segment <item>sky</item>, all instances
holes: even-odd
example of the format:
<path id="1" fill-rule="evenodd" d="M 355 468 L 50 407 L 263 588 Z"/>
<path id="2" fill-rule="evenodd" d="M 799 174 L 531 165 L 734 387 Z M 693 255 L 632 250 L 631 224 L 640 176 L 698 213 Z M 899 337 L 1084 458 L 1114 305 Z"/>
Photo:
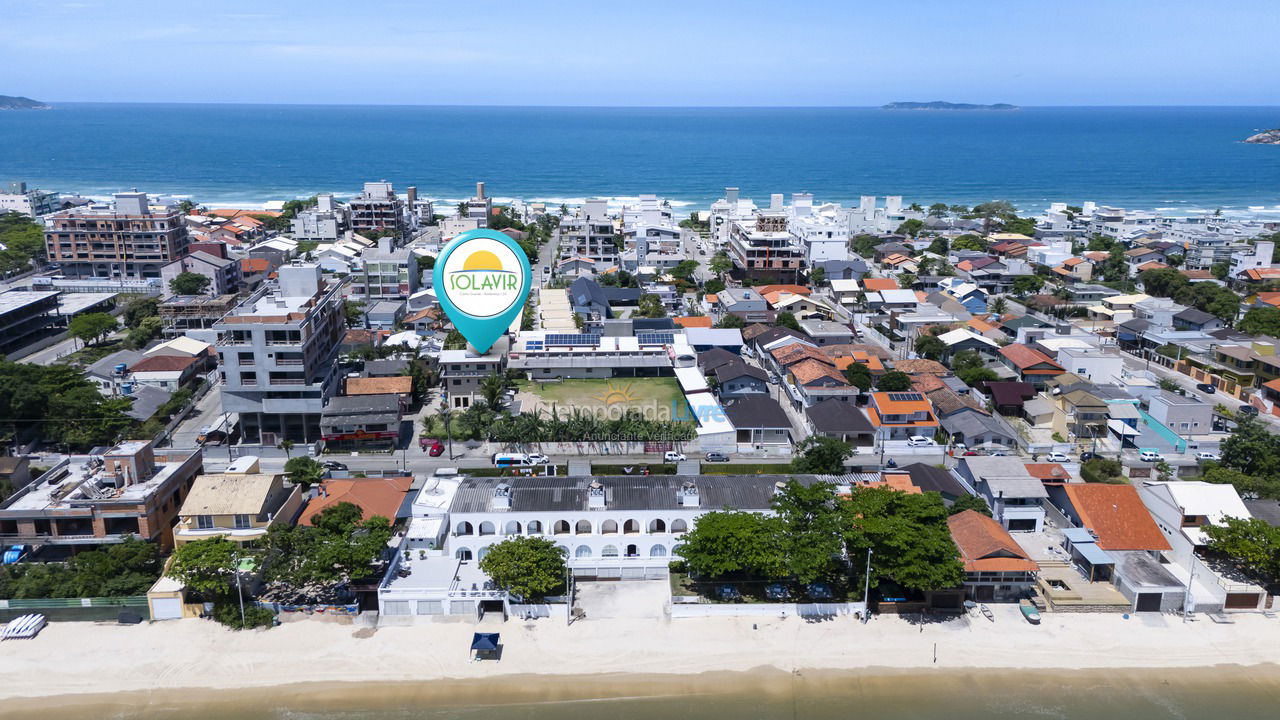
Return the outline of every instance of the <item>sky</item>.
<path id="1" fill-rule="evenodd" d="M 1105 2 L 1062 0 L 898 0 L 811 0 L 805 3 L 688 0 L 643 2 L 514 0 L 384 1 L 215 0 L 204 3 L 121 0 L 0 0 L 0 93 L 48 101 L 479 105 L 730 106 L 866 106 L 901 100 L 1058 105 L 1280 105 L 1279 1 L 1127 0 Z"/>

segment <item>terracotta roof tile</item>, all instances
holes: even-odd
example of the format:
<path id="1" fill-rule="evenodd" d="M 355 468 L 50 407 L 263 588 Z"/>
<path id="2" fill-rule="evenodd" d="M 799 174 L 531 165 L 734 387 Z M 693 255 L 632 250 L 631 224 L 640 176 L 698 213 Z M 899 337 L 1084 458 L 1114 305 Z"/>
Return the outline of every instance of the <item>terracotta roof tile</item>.
<path id="1" fill-rule="evenodd" d="M 776 292 L 787 292 L 805 296 L 809 296 L 812 291 L 810 288 L 800 285 L 792 284 L 774 284 L 754 288 L 759 294 L 764 295 Z"/>
<path id="2" fill-rule="evenodd" d="M 785 367 L 807 359 L 811 359 L 831 366 L 835 365 L 834 359 L 817 348 L 800 342 L 793 342 L 783 347 L 773 350 L 771 354 L 781 366 Z"/>
<path id="3" fill-rule="evenodd" d="M 713 325 L 711 318 L 706 316 L 691 316 L 689 317 L 676 317 L 672 320 L 678 325 L 685 328 L 711 328 Z"/>
<path id="4" fill-rule="evenodd" d="M 1126 551 L 1160 551 L 1169 550 L 1170 546 L 1155 523 L 1133 485 L 1090 484 L 1074 483 L 1064 485 L 1063 489 L 1080 518 L 1083 525 L 1093 531 L 1098 538 L 1098 546 L 1103 550 Z"/>
<path id="5" fill-rule="evenodd" d="M 181 372 L 196 362 L 196 358 L 191 356 L 165 355 L 157 355 L 143 359 L 128 368 L 130 372 Z"/>
<path id="6" fill-rule="evenodd" d="M 412 376 L 402 376 L 367 378 L 348 378 L 346 382 L 346 395 L 350 396 L 365 395 L 394 394 L 407 394 L 412 392 Z"/>
<path id="7" fill-rule="evenodd" d="M 391 478 L 373 478 L 329 479 L 321 485 L 322 494 L 314 498 L 307 504 L 298 520 L 298 525 L 311 525 L 312 518 L 327 508 L 343 502 L 349 502 L 360 507 L 365 521 L 376 515 L 383 516 L 394 523 L 400 507 L 413 482 L 412 476 Z"/>
<path id="8" fill-rule="evenodd" d="M 886 290 L 901 289 L 895 278 L 863 278 L 862 283 L 864 290 L 877 292 Z"/>
<path id="9" fill-rule="evenodd" d="M 1024 371 L 1037 364 L 1048 364 L 1059 372 L 1063 371 L 1062 367 L 1042 352 L 1021 343 L 1015 343 L 1004 347 L 999 350 L 1000 354 L 1009 359 L 1015 366 Z"/>
<path id="10" fill-rule="evenodd" d="M 807 385 L 815 382 L 823 378 L 828 378 L 835 381 L 841 385 L 848 385 L 847 381 L 833 366 L 818 360 L 810 358 L 802 361 L 787 369 L 801 385 Z"/>
<path id="11" fill-rule="evenodd" d="M 937 361 L 921 358 L 917 359 L 905 359 L 894 362 L 893 369 L 912 375 L 923 373 L 942 375 L 946 375 L 950 373 L 949 369 Z"/>
<path id="12" fill-rule="evenodd" d="M 947 523 L 967 572 L 1035 572 L 1039 567 L 1014 540 L 1012 536 L 995 520 L 973 510 L 966 510 L 948 518 Z"/>

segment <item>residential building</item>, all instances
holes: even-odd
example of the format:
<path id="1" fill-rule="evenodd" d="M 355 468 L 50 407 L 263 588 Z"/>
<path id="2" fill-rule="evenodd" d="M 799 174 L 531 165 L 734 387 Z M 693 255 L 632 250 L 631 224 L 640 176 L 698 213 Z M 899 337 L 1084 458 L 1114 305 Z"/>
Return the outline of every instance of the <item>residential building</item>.
<path id="1" fill-rule="evenodd" d="M 162 325 L 162 335 L 167 338 L 173 338 L 186 336 L 212 343 L 218 337 L 214 326 L 219 320 L 233 310 L 237 303 L 237 296 L 232 293 L 216 296 L 171 296 L 157 306 Z"/>
<path id="2" fill-rule="evenodd" d="M 1250 270 L 1259 270 L 1272 268 L 1272 261 L 1275 242 L 1267 241 L 1257 241 L 1248 251 L 1242 250 L 1232 254 L 1229 272 L 1229 277 L 1236 279 L 1246 278 Z"/>
<path id="3" fill-rule="evenodd" d="M 755 394 L 742 396 L 729 400 L 724 406 L 724 413 L 735 429 L 739 450 L 746 451 L 765 449 L 775 446 L 784 446 L 790 449 L 792 426 L 787 415 L 777 401 L 767 395 Z"/>
<path id="4" fill-rule="evenodd" d="M 487 228 L 489 219 L 492 213 L 492 199 L 486 195 L 485 182 L 479 181 L 476 184 L 476 191 L 474 196 L 466 201 L 465 218 L 475 222 L 476 228 Z"/>
<path id="5" fill-rule="evenodd" d="M 565 333 L 541 331 L 520 332 L 513 343 L 507 362 L 508 367 L 525 373 L 529 379 L 636 377 L 671 376 L 673 368 L 696 365 L 696 355 L 682 334 L 671 331 L 637 332 L 629 336 L 603 336 L 592 333 Z M 474 387 L 495 368 L 492 351 L 484 357 L 485 368 L 475 368 Z M 446 372 L 450 379 L 463 380 L 459 387 L 466 387 L 466 375 L 455 377 Z M 441 355 L 441 367 L 456 357 Z M 472 372 L 467 361 L 459 359 L 459 363 L 468 367 L 458 372 Z M 448 389 L 451 395 L 456 391 L 451 382 Z M 475 360 L 468 353 L 467 360 Z"/>
<path id="6" fill-rule="evenodd" d="M 1183 395 L 1170 392 L 1166 390 L 1161 390 L 1150 398 L 1148 412 L 1151 417 L 1180 436 L 1208 434 L 1212 429 L 1213 405 L 1205 402 L 1196 394 Z"/>
<path id="7" fill-rule="evenodd" d="M 390 233 L 392 238 L 403 238 L 407 228 L 405 203 L 395 194 L 392 182 L 365 182 L 362 192 L 349 202 L 350 220 L 351 229 L 358 234 L 375 233 Z"/>
<path id="8" fill-rule="evenodd" d="M 240 414 L 244 443 L 274 445 L 281 439 L 310 442 L 320 439 L 320 418 L 326 401 L 336 393 L 339 376 L 336 360 L 346 324 L 341 281 L 323 281 L 318 264 L 300 263 L 279 267 L 277 280 L 260 288 L 213 326 L 218 333 L 215 345 L 220 358 L 222 406 L 225 412 Z"/>
<path id="9" fill-rule="evenodd" d="M 257 456 L 242 456 L 234 461 L 224 473 L 202 475 L 197 478 L 182 506 L 174 533 L 175 545 L 218 537 L 247 546 L 262 540 L 272 527 L 292 525 L 305 500 L 300 486 L 285 487 L 283 474 L 261 473 Z"/>
<path id="10" fill-rule="evenodd" d="M 503 373 L 509 355 L 513 369 L 526 369 L 526 365 L 516 364 L 529 350 L 520 351 L 521 345 L 511 346 L 508 337 L 498 339 L 488 353 L 482 355 L 477 353 L 469 346 L 463 350 L 443 350 L 438 357 L 442 391 L 452 409 L 467 409 L 480 397 L 480 387 L 483 380 L 490 375 Z M 521 341 L 527 349 L 528 344 L 521 335 Z M 572 351 L 567 351 L 568 355 L 573 356 Z"/>
<path id="11" fill-rule="evenodd" d="M 297 524 L 301 526 L 310 526 L 323 511 L 342 503 L 352 503 L 362 510 L 362 519 L 367 521 L 376 516 L 383 517 L 395 525 L 409 516 L 404 509 L 408 494 L 414 481 L 413 476 L 393 477 L 384 476 L 361 478 L 329 478 L 319 486 L 317 495 L 309 500 L 298 519 Z"/>
<path id="12" fill-rule="evenodd" d="M 1049 496 L 1042 482 L 1029 474 L 1021 459 L 1014 457 L 982 456 L 963 456 L 953 471 L 962 482 L 973 488 L 985 499 L 992 510 L 993 516 L 1003 527 L 1010 531 L 1041 532 L 1044 523 L 1045 509 L 1042 503 Z"/>
<path id="13" fill-rule="evenodd" d="M 401 301 L 418 290 L 420 273 L 416 259 L 409 248 L 395 248 L 390 237 L 379 238 L 376 248 L 364 250 L 360 260 L 360 267 L 351 274 L 351 296 L 368 301 L 392 300 Z"/>
<path id="14" fill-rule="evenodd" d="M 917 435 L 932 439 L 941 426 L 933 412 L 933 406 L 923 394 L 916 392 L 872 392 L 870 396 L 870 403 L 866 410 L 867 417 L 881 440 L 904 440 Z"/>
<path id="15" fill-rule="evenodd" d="M 864 412 L 852 402 L 836 398 L 828 398 L 805 408 L 805 417 L 812 433 L 819 436 L 828 437 L 857 446 L 867 447 L 873 445 L 876 431 Z"/>
<path id="16" fill-rule="evenodd" d="M 165 291 L 171 292 L 170 283 L 181 273 L 192 273 L 204 276 L 209 279 L 207 295 L 218 296 L 234 293 L 240 284 L 241 270 L 241 263 L 235 259 L 218 257 L 202 251 L 195 251 L 166 265 L 161 268 L 161 277 Z"/>
<path id="17" fill-rule="evenodd" d="M 183 215 L 176 205 L 150 206 L 145 192 L 116 193 L 112 203 L 100 203 L 53 213 L 46 221 L 45 240 L 48 262 L 60 264 L 62 274 L 69 276 L 140 279 L 161 277 L 163 267 L 188 254 L 189 238 Z"/>
<path id="18" fill-rule="evenodd" d="M 1016 343 L 999 348 L 998 352 L 1005 364 L 1015 372 L 1019 380 L 1029 383 L 1038 388 L 1043 387 L 1046 381 L 1064 372 L 1062 366 L 1043 353 L 1026 345 Z"/>
<path id="19" fill-rule="evenodd" d="M 131 536 L 158 543 L 165 550 L 173 545 L 172 529 L 180 507 L 201 467 L 201 451 L 173 452 L 157 455 L 150 440 L 130 440 L 97 454 L 68 456 L 35 480 L 0 503 L 0 541 L 6 544 L 91 546 L 118 543 Z"/>
<path id="20" fill-rule="evenodd" d="M 291 234 L 294 240 L 324 244 L 337 243 L 344 235 L 350 225 L 346 209 L 335 203 L 333 195 L 326 193 L 318 195 L 316 206 L 302 210 L 291 220 Z"/>
<path id="21" fill-rule="evenodd" d="M 145 385 L 157 387 L 174 393 L 195 379 L 198 362 L 196 357 L 175 355 L 155 355 L 141 359 L 128 367 L 127 380 L 135 385 Z"/>
<path id="22" fill-rule="evenodd" d="M 713 374 L 716 380 L 716 393 L 722 399 L 758 394 L 768 394 L 768 376 L 763 369 L 747 364 L 742 359 L 717 366 Z"/>
<path id="23" fill-rule="evenodd" d="M 734 274 L 738 277 L 781 282 L 798 282 L 807 254 L 806 249 L 788 229 L 787 217 L 780 207 L 759 212 L 752 221 L 734 221 L 729 232 L 727 251 L 735 266 Z"/>
<path id="24" fill-rule="evenodd" d="M 29 189 L 24 182 L 8 183 L 6 188 L 0 192 L 0 215 L 12 212 L 35 218 L 56 212 L 61 209 L 61 200 L 58 194 L 34 189 Z"/>
<path id="25" fill-rule="evenodd" d="M 1121 383 L 1124 376 L 1124 366 L 1123 357 L 1115 349 L 1081 348 L 1072 347 L 1059 350 L 1057 354 L 1057 361 L 1065 372 L 1073 373 L 1098 383 Z"/>
<path id="26" fill-rule="evenodd" d="M 558 229 L 560 251 L 563 257 L 575 256 L 585 258 L 593 262 L 598 270 L 617 265 L 619 261 L 619 241 L 616 236 L 614 223 L 608 215 L 607 201 L 603 199 L 592 199 L 586 201 L 573 216 L 562 218 Z"/>
<path id="27" fill-rule="evenodd" d="M 321 437 L 327 447 L 340 448 L 377 448 L 394 449 L 400 439 L 404 405 L 399 394 L 387 393 L 339 396 L 332 398 L 325 407 L 320 421 Z"/>
<path id="28" fill-rule="evenodd" d="M 1015 602 L 1031 595 L 1038 566 L 1017 543 L 999 522 L 974 510 L 966 510 L 948 517 L 948 527 L 964 564 L 965 576 L 964 585 L 966 599 L 977 602 Z"/>

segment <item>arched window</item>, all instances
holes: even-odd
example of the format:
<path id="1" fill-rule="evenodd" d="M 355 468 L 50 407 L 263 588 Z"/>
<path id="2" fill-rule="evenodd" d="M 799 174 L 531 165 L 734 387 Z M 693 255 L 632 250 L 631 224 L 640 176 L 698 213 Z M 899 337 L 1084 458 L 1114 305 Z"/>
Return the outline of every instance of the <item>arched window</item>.
<path id="1" fill-rule="evenodd" d="M 625 552 L 625 556 L 629 558 L 638 557 L 639 555 L 639 551 L 637 545 L 633 544 L 627 544 Z"/>
<path id="2" fill-rule="evenodd" d="M 688 527 L 686 521 L 682 519 L 677 519 L 671 522 L 670 532 L 675 534 L 688 532 Z"/>
<path id="3" fill-rule="evenodd" d="M 675 544 L 671 549 L 671 554 L 676 557 L 679 553 L 679 549 L 683 547 L 683 544 Z"/>
<path id="4" fill-rule="evenodd" d="M 625 521 L 623 528 L 624 534 L 638 534 L 640 531 L 640 526 L 639 522 L 633 519 Z"/>
<path id="5" fill-rule="evenodd" d="M 509 535 L 517 535 L 521 534 L 521 527 L 519 522 L 513 520 L 508 522 L 507 522 L 504 528 L 504 534 Z"/>
<path id="6" fill-rule="evenodd" d="M 472 535 L 474 532 L 473 527 L 469 522 L 463 521 L 458 524 L 454 534 L 459 536 Z"/>
<path id="7" fill-rule="evenodd" d="M 480 523 L 478 533 L 481 536 L 492 535 L 496 533 L 495 525 L 491 522 L 485 521 Z"/>
<path id="8" fill-rule="evenodd" d="M 563 520 L 560 520 L 555 522 L 553 529 L 553 533 L 556 535 L 570 534 L 570 526 L 568 522 Z"/>
<path id="9" fill-rule="evenodd" d="M 615 557 L 619 557 L 619 551 L 617 546 L 611 545 L 606 545 L 601 552 L 601 556 L 606 558 Z"/>
<path id="10" fill-rule="evenodd" d="M 456 550 L 455 555 L 456 558 L 462 560 L 471 560 L 473 557 L 472 551 L 468 548 L 464 547 L 461 547 Z"/>
<path id="11" fill-rule="evenodd" d="M 528 521 L 527 528 L 526 528 L 529 535 L 542 534 L 543 528 L 541 521 L 536 520 Z"/>
<path id="12" fill-rule="evenodd" d="M 652 557 L 664 557 L 668 554 L 665 546 L 659 544 L 651 547 L 649 555 Z"/>
<path id="13" fill-rule="evenodd" d="M 605 520 L 601 526 L 601 534 L 617 534 L 618 530 L 618 523 L 613 520 Z"/>
<path id="14" fill-rule="evenodd" d="M 591 534 L 592 530 L 592 525 L 590 521 L 585 519 L 577 521 L 575 528 L 575 534 L 581 535 L 582 534 Z"/>
<path id="15" fill-rule="evenodd" d="M 477 556 L 477 560 L 481 560 L 488 554 L 490 547 L 488 546 L 484 546 L 478 550 Z"/>
<path id="16" fill-rule="evenodd" d="M 576 548 L 575 553 L 575 557 L 580 558 L 590 558 L 592 555 L 592 551 L 590 547 L 586 545 L 581 545 Z"/>
<path id="17" fill-rule="evenodd" d="M 649 524 L 649 528 L 648 532 L 651 534 L 658 533 L 666 533 L 666 523 L 661 519 L 654 519 Z"/>
<path id="18" fill-rule="evenodd" d="M 568 547 L 564 545 L 558 545 L 557 548 L 563 557 L 568 557 L 570 552 Z"/>

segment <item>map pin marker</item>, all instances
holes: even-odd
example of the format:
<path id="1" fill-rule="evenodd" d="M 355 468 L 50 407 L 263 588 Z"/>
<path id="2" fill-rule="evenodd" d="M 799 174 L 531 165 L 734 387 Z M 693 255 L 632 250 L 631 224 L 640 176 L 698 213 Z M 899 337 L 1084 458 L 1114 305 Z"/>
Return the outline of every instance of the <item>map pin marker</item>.
<path id="1" fill-rule="evenodd" d="M 514 240 L 505 234 L 489 229 L 475 229 L 460 234 L 444 248 L 438 257 L 433 271 L 434 287 L 438 299 L 448 318 L 479 354 L 485 354 L 523 311 L 531 287 L 532 273 L 526 254 Z"/>

